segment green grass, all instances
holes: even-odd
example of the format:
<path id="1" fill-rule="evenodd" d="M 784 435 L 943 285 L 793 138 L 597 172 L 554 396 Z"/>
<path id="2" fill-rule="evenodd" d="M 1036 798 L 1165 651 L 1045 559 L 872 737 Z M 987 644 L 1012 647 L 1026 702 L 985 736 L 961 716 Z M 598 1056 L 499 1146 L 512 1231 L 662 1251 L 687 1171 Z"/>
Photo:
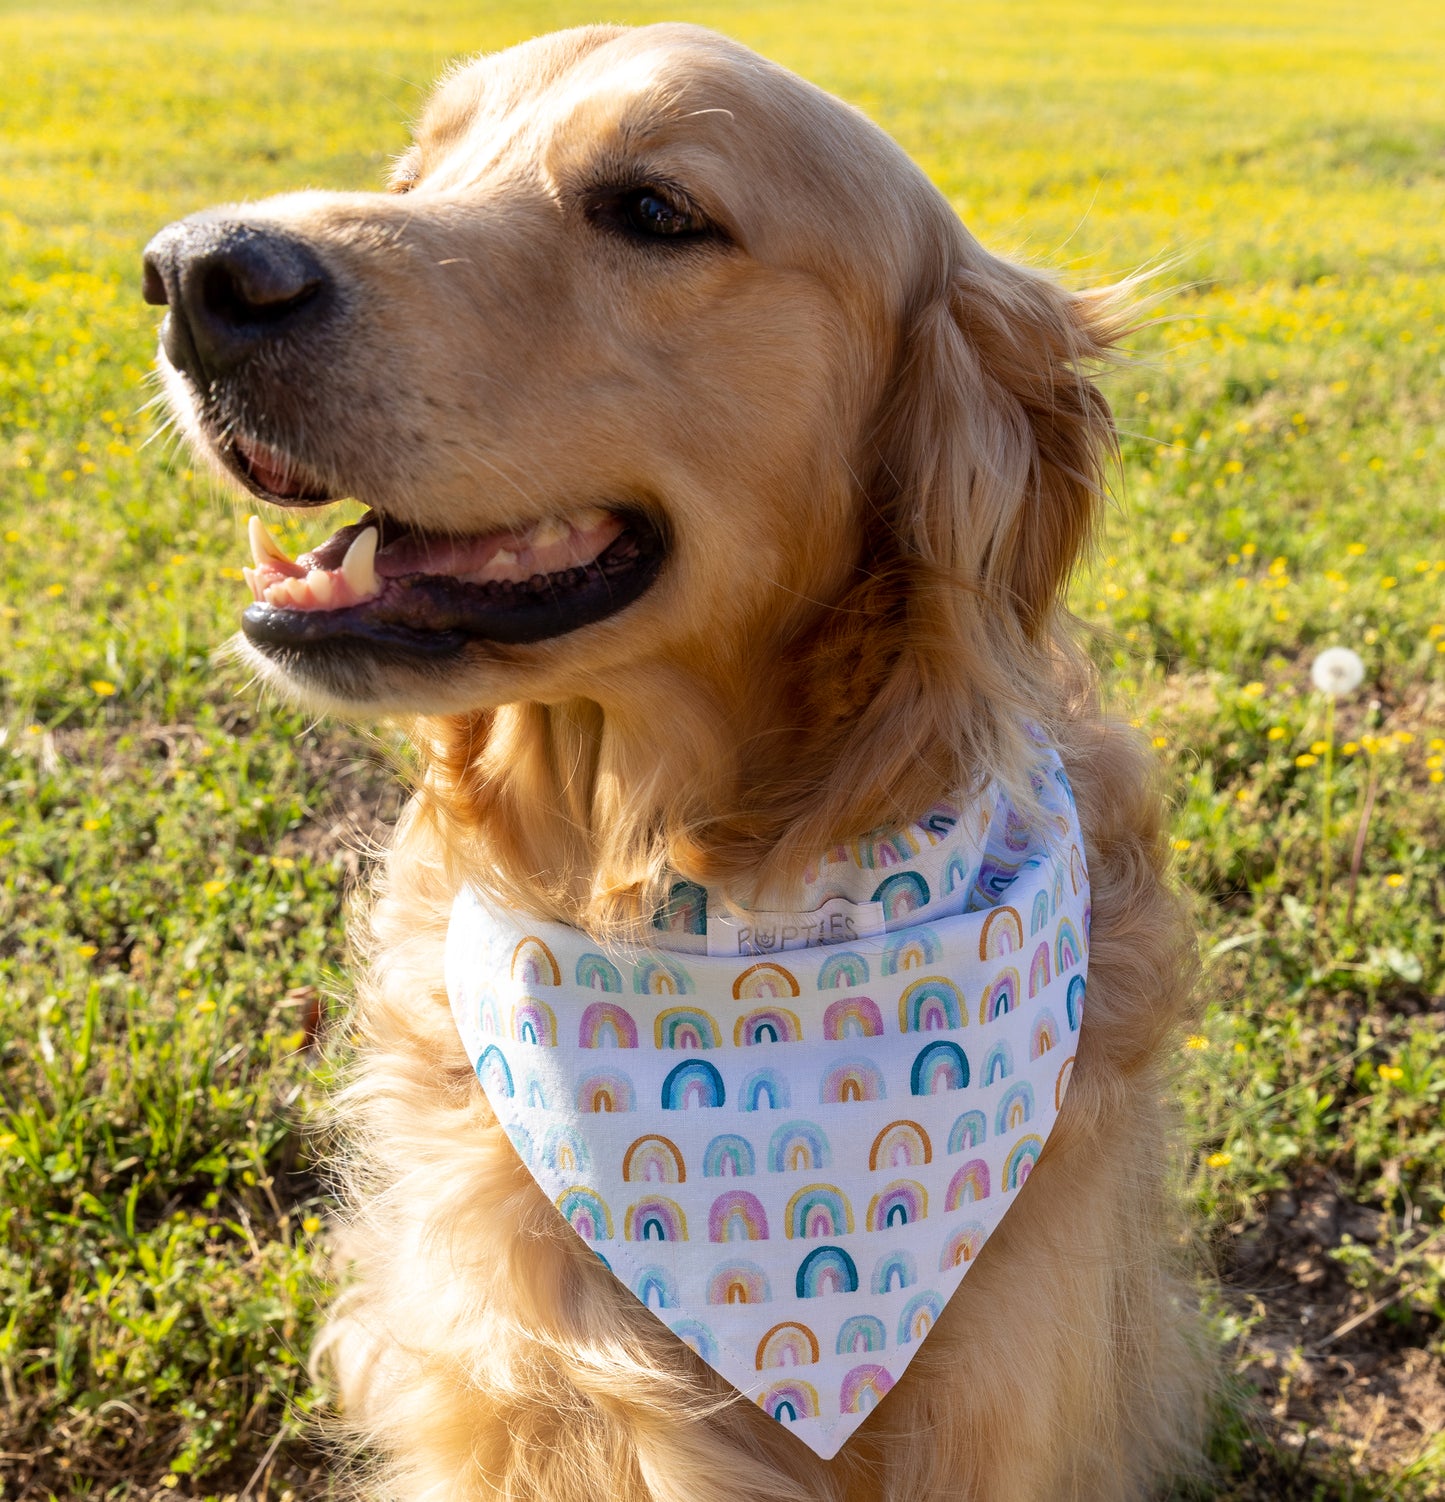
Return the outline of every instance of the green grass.
<path id="1" fill-rule="evenodd" d="M 685 15 L 723 28 L 863 105 L 925 165 L 987 244 L 1093 279 L 1173 256 L 1166 313 L 1110 388 L 1126 437 L 1122 505 L 1076 598 L 1113 692 L 1154 736 L 1175 788 L 1178 867 L 1194 898 L 1205 957 L 1206 1021 L 1187 1049 L 1192 1192 L 1225 1281 L 1213 1321 L 1234 1381 L 1214 1437 L 1221 1498 L 1420 1499 L 1445 1495 L 1445 1042 L 1445 874 L 1445 437 L 1445 22 L 1429 0 L 1366 8 L 1330 3 L 868 5 L 803 0 L 774 6 L 690 5 Z M 397 808 L 388 745 L 263 704 L 214 656 L 240 609 L 241 512 L 152 438 L 146 382 L 156 318 L 138 299 L 138 250 L 159 225 L 210 202 L 310 185 L 375 187 L 426 84 L 447 58 L 597 15 L 575 4 L 197 4 L 59 4 L 0 12 L 0 518 L 6 579 L 0 626 L 0 1496 L 327 1495 L 325 1456 L 305 1437 L 320 1403 L 303 1366 L 324 1280 L 325 1169 L 309 1126 L 344 1040 L 306 1047 L 344 990 L 343 899 L 365 833 Z M 1308 665 L 1331 642 L 1356 647 L 1368 676 L 1330 731 Z M 1347 911 L 1355 838 L 1370 780 L 1377 790 Z M 622 19 L 676 16 L 676 7 L 634 3 Z M 1324 841 L 1335 877 L 1321 902 Z"/>

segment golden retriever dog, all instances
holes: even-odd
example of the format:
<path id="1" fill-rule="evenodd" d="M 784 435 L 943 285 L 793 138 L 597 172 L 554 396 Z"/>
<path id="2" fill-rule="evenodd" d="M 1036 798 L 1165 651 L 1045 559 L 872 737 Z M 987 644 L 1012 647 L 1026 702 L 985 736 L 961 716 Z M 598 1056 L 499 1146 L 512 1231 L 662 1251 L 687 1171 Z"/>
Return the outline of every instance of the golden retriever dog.
<path id="1" fill-rule="evenodd" d="M 423 767 L 378 884 L 357 982 L 355 1076 L 340 1097 L 350 1193 L 336 1234 L 342 1289 L 319 1346 L 377 1496 L 541 1502 L 1056 1502 L 1148 1496 L 1197 1453 L 1206 1387 L 1171 1193 L 1170 1067 L 1189 1008 L 1191 942 L 1166 883 L 1161 803 L 1134 736 L 1101 716 L 1061 595 L 1097 520 L 1115 429 L 1094 377 L 1132 317 L 1117 293 L 1080 294 L 984 251 L 902 150 L 854 109 L 715 33 L 671 25 L 568 30 L 454 67 L 435 90 L 385 192 L 304 192 L 208 211 L 162 230 L 146 252 L 146 298 L 168 306 L 160 364 L 175 412 L 196 447 L 259 498 L 293 508 L 354 496 L 369 512 L 294 561 L 255 523 L 244 658 L 278 692 L 348 716 L 404 718 Z M 547 1199 L 488 1104 L 449 1008 L 443 956 L 453 900 L 468 885 L 509 910 L 614 944 L 643 945 L 679 881 L 730 912 L 790 911 L 819 853 L 995 786 L 1027 809 L 1040 737 L 1057 749 L 1073 788 L 1093 892 L 1087 1009 L 1070 1090 L 1040 1161 L 886 1401 L 826 1460 L 720 1376 L 618 1281 Z"/>

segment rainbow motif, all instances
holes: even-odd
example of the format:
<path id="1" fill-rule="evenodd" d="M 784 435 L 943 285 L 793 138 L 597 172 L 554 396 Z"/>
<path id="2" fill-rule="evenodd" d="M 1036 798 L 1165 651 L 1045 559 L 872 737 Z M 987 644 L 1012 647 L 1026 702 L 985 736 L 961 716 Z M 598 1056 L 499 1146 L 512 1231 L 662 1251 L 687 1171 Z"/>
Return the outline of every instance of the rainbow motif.
<path id="1" fill-rule="evenodd" d="M 720 1046 L 720 1034 L 715 1020 L 703 1009 L 692 1007 L 673 1007 L 659 1012 L 654 1021 L 654 1042 L 658 1049 L 686 1049 L 709 1050 Z"/>
<path id="2" fill-rule="evenodd" d="M 1024 938 L 1022 923 L 1018 912 L 1013 907 L 1005 905 L 994 908 L 986 917 L 980 932 L 979 953 L 981 960 L 995 959 L 1022 949 Z"/>
<path id="3" fill-rule="evenodd" d="M 1011 1150 L 1005 1162 L 1003 1178 L 1005 1191 L 1016 1190 L 1026 1181 L 1043 1148 L 1043 1140 L 1035 1135 L 1029 1135 L 1019 1140 Z"/>
<path id="4" fill-rule="evenodd" d="M 555 1203 L 558 1209 L 577 1235 L 590 1242 L 611 1240 L 613 1234 L 612 1219 L 607 1205 L 595 1191 L 585 1186 L 575 1186 L 559 1196 Z"/>
<path id="5" fill-rule="evenodd" d="M 1035 1100 L 1032 1085 L 1026 1080 L 1019 1080 L 1009 1087 L 999 1099 L 995 1115 L 995 1135 L 1004 1135 L 1017 1131 L 1031 1120 L 1035 1111 Z"/>
<path id="6" fill-rule="evenodd" d="M 1033 997 L 1051 983 L 1051 958 L 1049 945 L 1046 940 L 1037 946 L 1030 964 L 1028 976 L 1029 997 Z"/>
<path id="7" fill-rule="evenodd" d="M 874 1294 L 884 1294 L 912 1286 L 918 1279 L 915 1260 L 910 1252 L 901 1249 L 886 1254 L 875 1264 L 871 1281 L 871 1289 Z"/>
<path id="8" fill-rule="evenodd" d="M 866 996 L 841 999 L 830 1004 L 825 1011 L 823 1022 L 824 1038 L 832 1042 L 852 1037 L 862 1038 L 883 1036 L 884 1026 L 881 1013 L 876 1003 Z"/>
<path id="9" fill-rule="evenodd" d="M 634 1285 L 634 1291 L 637 1297 L 646 1307 L 656 1310 L 679 1307 L 679 1300 L 675 1280 L 666 1269 L 654 1266 L 642 1270 L 637 1276 Z"/>
<path id="10" fill-rule="evenodd" d="M 679 932 L 700 936 L 705 935 L 707 930 L 707 896 L 705 887 L 684 880 L 672 884 L 666 903 L 653 919 L 654 927 L 660 931 Z"/>
<path id="11" fill-rule="evenodd" d="M 1032 936 L 1042 932 L 1047 926 L 1051 916 L 1051 909 L 1048 890 L 1041 888 L 1035 895 L 1031 911 L 1030 934 Z"/>
<path id="12" fill-rule="evenodd" d="M 866 1060 L 854 1060 L 837 1063 L 823 1075 L 820 1087 L 820 1104 L 873 1101 L 884 1098 L 886 1093 L 884 1078 L 877 1066 Z"/>
<path id="13" fill-rule="evenodd" d="M 951 1234 L 943 1248 L 940 1259 L 940 1271 L 971 1262 L 976 1257 L 986 1238 L 986 1233 L 981 1225 L 971 1224 L 960 1228 Z"/>
<path id="14" fill-rule="evenodd" d="M 982 1110 L 972 1109 L 961 1114 L 951 1128 L 947 1151 L 951 1155 L 979 1147 L 986 1140 L 987 1132 L 986 1116 Z"/>
<path id="15" fill-rule="evenodd" d="M 527 1129 L 519 1124 L 513 1124 L 505 1128 L 507 1135 L 519 1157 L 528 1168 L 532 1169 L 534 1147 L 531 1136 Z"/>
<path id="16" fill-rule="evenodd" d="M 867 983 L 869 979 L 869 967 L 866 959 L 861 955 L 851 951 L 843 951 L 829 956 L 820 967 L 817 982 L 817 989 L 852 989 Z"/>
<path id="17" fill-rule="evenodd" d="M 1051 911 L 1056 914 L 1063 905 L 1064 897 L 1063 887 L 1065 874 L 1062 862 L 1055 859 L 1052 866 L 1054 880 L 1051 890 Z"/>
<path id="18" fill-rule="evenodd" d="M 1011 1012 L 1018 1004 L 1020 982 L 1017 970 L 1010 966 L 1004 966 L 996 972 L 995 980 L 985 989 L 980 1005 L 980 1022 L 991 1023 Z"/>
<path id="19" fill-rule="evenodd" d="M 873 1170 L 923 1166 L 932 1161 L 932 1145 L 928 1134 L 921 1124 L 905 1119 L 889 1123 L 876 1135 L 869 1154 L 869 1169 Z"/>
<path id="20" fill-rule="evenodd" d="M 1084 941 L 1086 948 L 1091 941 L 1091 929 L 1092 907 L 1091 902 L 1086 902 L 1082 914 L 1082 925 Z"/>
<path id="21" fill-rule="evenodd" d="M 791 1321 L 774 1325 L 761 1337 L 756 1354 L 756 1369 L 760 1371 L 781 1367 L 810 1365 L 818 1363 L 821 1353 L 817 1337 L 807 1325 Z"/>
<path id="22" fill-rule="evenodd" d="M 707 1302 L 712 1305 L 755 1304 L 771 1301 L 770 1283 L 764 1270 L 753 1262 L 737 1261 L 721 1265 L 710 1276 L 707 1288 Z"/>
<path id="23" fill-rule="evenodd" d="M 704 1150 L 703 1171 L 705 1177 L 741 1177 L 754 1175 L 756 1171 L 755 1153 L 751 1143 L 743 1136 L 725 1133 L 714 1137 Z"/>
<path id="24" fill-rule="evenodd" d="M 556 1172 L 568 1174 L 585 1173 L 591 1169 L 591 1154 L 584 1138 L 571 1123 L 557 1122 L 549 1126 L 544 1134 L 541 1151 L 541 1166 Z"/>
<path id="25" fill-rule="evenodd" d="M 498 1037 L 503 1035 L 494 998 L 489 995 L 481 998 L 478 1008 L 479 1028 L 481 1035 Z"/>
<path id="26" fill-rule="evenodd" d="M 1086 868 L 1083 856 L 1078 846 L 1075 844 L 1071 846 L 1069 862 L 1069 870 L 1073 894 L 1077 895 L 1087 887 L 1087 877 Z"/>
<path id="27" fill-rule="evenodd" d="M 858 1290 L 858 1276 L 856 1266 L 851 1256 L 841 1247 L 826 1245 L 811 1250 L 800 1264 L 795 1279 L 795 1295 L 800 1298 L 816 1297 L 834 1293 L 852 1293 Z"/>
<path id="28" fill-rule="evenodd" d="M 904 828 L 876 830 L 859 838 L 853 848 L 855 861 L 863 870 L 884 869 L 905 863 L 919 853 L 918 843 L 910 830 Z"/>
<path id="29" fill-rule="evenodd" d="M 579 1082 L 577 1094 L 578 1109 L 583 1112 L 630 1112 L 635 1110 L 635 1093 L 631 1079 L 619 1071 L 596 1071 L 589 1074 Z"/>
<path id="30" fill-rule="evenodd" d="M 1075 976 L 1070 980 L 1066 997 L 1066 1015 L 1070 1031 L 1078 1031 L 1081 1023 L 1086 986 L 1083 976 Z"/>
<path id="31" fill-rule="evenodd" d="M 1055 1109 L 1061 1109 L 1065 1095 L 1070 1084 L 1075 1060 L 1072 1054 L 1064 1062 L 1056 1081 L 1055 1092 Z"/>
<path id="32" fill-rule="evenodd" d="M 911 1071 L 911 1093 L 916 1096 L 936 1094 L 941 1090 L 966 1089 L 970 1080 L 970 1070 L 967 1058 L 962 1049 L 950 1040 L 938 1040 L 929 1044 L 916 1056 Z"/>
<path id="33" fill-rule="evenodd" d="M 510 970 L 512 980 L 521 982 L 524 987 L 556 987 L 561 985 L 561 973 L 554 955 L 544 942 L 534 936 L 525 936 L 518 943 L 513 952 Z"/>
<path id="34" fill-rule="evenodd" d="M 931 847 L 935 846 L 948 836 L 960 821 L 960 811 L 949 804 L 940 802 L 930 809 L 917 826 L 926 836 Z"/>
<path id="35" fill-rule="evenodd" d="M 881 1351 L 886 1347 L 886 1329 L 881 1319 L 873 1315 L 854 1315 L 845 1320 L 840 1327 L 836 1341 L 835 1354 L 841 1355 L 856 1354 L 869 1354 Z"/>
<path id="36" fill-rule="evenodd" d="M 1076 806 L 1075 795 L 1069 778 L 1064 768 L 1060 765 L 1054 768 L 1054 777 L 1063 790 L 1070 807 Z"/>
<path id="37" fill-rule="evenodd" d="M 1039 1010 L 1032 1027 L 1030 1037 L 1030 1059 L 1035 1060 L 1051 1050 L 1058 1045 L 1058 1026 L 1051 1011 L 1046 1008 Z"/>
<path id="38" fill-rule="evenodd" d="M 688 1059 L 674 1067 L 664 1081 L 661 1093 L 662 1109 L 681 1110 L 697 1108 L 716 1108 L 724 1105 L 726 1095 L 724 1083 L 718 1070 L 704 1059 Z"/>
<path id="39" fill-rule="evenodd" d="M 969 871 L 960 855 L 955 854 L 948 860 L 944 874 L 944 890 L 947 895 L 959 889 L 966 889 L 969 884 Z"/>
<path id="40" fill-rule="evenodd" d="M 709 1328 L 700 1321 L 691 1319 L 681 1321 L 670 1327 L 673 1333 L 707 1364 L 713 1364 L 717 1361 L 718 1352 L 716 1340 Z"/>
<path id="41" fill-rule="evenodd" d="M 900 1345 L 923 1340 L 941 1315 L 944 1301 L 935 1291 L 927 1290 L 914 1295 L 905 1306 L 899 1318 L 897 1340 Z"/>
<path id="42" fill-rule="evenodd" d="M 1068 970 L 1077 967 L 1082 951 L 1076 931 L 1068 918 L 1060 918 L 1055 941 L 1055 969 L 1057 974 L 1062 975 Z"/>
<path id="43" fill-rule="evenodd" d="M 549 1104 L 545 1087 L 540 1078 L 533 1074 L 529 1074 L 524 1078 L 522 1096 L 528 1107 L 544 1110 L 549 1109 Z"/>
<path id="44" fill-rule="evenodd" d="M 507 1060 L 495 1044 L 486 1046 L 476 1061 L 475 1072 L 489 1095 L 510 1098 L 514 1097 L 514 1082 Z"/>
<path id="45" fill-rule="evenodd" d="M 628 1207 L 624 1219 L 624 1235 L 627 1240 L 636 1242 L 653 1241 L 677 1242 L 688 1240 L 685 1214 L 675 1200 L 653 1194 Z"/>
<path id="46" fill-rule="evenodd" d="M 749 1046 L 760 1043 L 775 1042 L 798 1042 L 803 1036 L 802 1024 L 796 1013 L 784 1008 L 773 1007 L 753 1010 L 739 1017 L 734 1027 L 734 1043 L 738 1046 Z"/>
<path id="47" fill-rule="evenodd" d="M 1004 843 L 1008 849 L 1016 853 L 1026 851 L 1032 841 L 1032 832 L 1029 824 L 1011 804 L 1008 810 L 1003 835 Z"/>
<path id="48" fill-rule="evenodd" d="M 871 1200 L 867 1215 L 867 1230 L 876 1231 L 913 1224 L 927 1217 L 927 1193 L 923 1185 L 915 1180 L 898 1180 L 889 1184 Z"/>
<path id="49" fill-rule="evenodd" d="M 831 1185 L 815 1184 L 799 1189 L 790 1199 L 785 1210 L 785 1233 L 788 1238 L 799 1239 L 833 1238 L 851 1234 L 854 1230 L 853 1212 L 845 1193 Z"/>
<path id="50" fill-rule="evenodd" d="M 1011 1048 L 1005 1040 L 1001 1039 L 993 1045 L 985 1059 L 983 1075 L 983 1083 L 987 1087 L 1013 1074 L 1014 1067 Z"/>
<path id="51" fill-rule="evenodd" d="M 801 1379 L 795 1379 L 769 1386 L 757 1399 L 757 1403 L 774 1419 L 788 1424 L 804 1418 L 816 1418 L 819 1414 L 819 1401 L 817 1392 L 813 1385 Z"/>
<path id="52" fill-rule="evenodd" d="M 771 1068 L 762 1068 L 753 1072 L 744 1080 L 740 1090 L 739 1109 L 745 1111 L 786 1109 L 791 1103 L 789 1082 L 786 1076 Z"/>
<path id="53" fill-rule="evenodd" d="M 901 1032 L 950 1031 L 966 1025 L 966 1013 L 961 996 L 956 986 L 946 978 L 934 976 L 918 980 L 905 989 L 899 1000 L 899 1023 Z"/>
<path id="54" fill-rule="evenodd" d="M 733 984 L 733 997 L 738 1000 L 754 1000 L 796 997 L 800 994 L 799 984 L 791 972 L 776 963 L 764 961 L 750 966 L 739 975 Z"/>
<path id="55" fill-rule="evenodd" d="M 883 1366 L 869 1363 L 856 1367 L 844 1377 L 840 1391 L 840 1410 L 845 1413 L 867 1413 L 877 1406 L 893 1385 L 892 1377 Z"/>
<path id="56" fill-rule="evenodd" d="M 988 1198 L 991 1192 L 991 1180 L 988 1166 L 984 1159 L 969 1159 L 957 1172 L 950 1182 L 945 1199 L 945 1210 L 951 1212 L 957 1210 L 962 1204 L 981 1201 Z"/>
<path id="57" fill-rule="evenodd" d="M 637 994 L 658 995 L 686 995 L 692 993 L 693 983 L 687 971 L 678 963 L 654 956 L 633 967 L 633 988 Z"/>
<path id="58" fill-rule="evenodd" d="M 881 882 L 873 894 L 872 901 L 882 905 L 885 920 L 891 924 L 927 906 L 930 896 L 928 884 L 920 873 L 911 870 L 897 873 Z"/>
<path id="59" fill-rule="evenodd" d="M 715 1242 L 769 1240 L 769 1229 L 765 1209 L 757 1196 L 745 1190 L 735 1189 L 724 1193 L 715 1199 L 709 1213 L 709 1240 Z"/>
<path id="60" fill-rule="evenodd" d="M 768 1152 L 768 1165 L 771 1172 L 821 1171 L 828 1166 L 830 1159 L 829 1141 L 821 1128 L 808 1121 L 792 1121 L 776 1129 L 772 1136 Z"/>
<path id="61" fill-rule="evenodd" d="M 523 998 L 517 1002 L 513 1009 L 511 1025 L 511 1036 L 515 1041 L 545 1046 L 555 1047 L 557 1039 L 555 1014 L 545 1002 L 531 998 Z"/>
<path id="62" fill-rule="evenodd" d="M 604 956 L 590 952 L 580 955 L 576 963 L 575 972 L 576 983 L 579 987 L 614 994 L 623 992 L 622 978 L 616 966 Z"/>
<path id="63" fill-rule="evenodd" d="M 609 1002 L 597 1002 L 585 1007 L 579 1026 L 579 1046 L 586 1048 L 637 1048 L 639 1044 L 636 1023 L 630 1014 L 618 1004 Z"/>
<path id="64" fill-rule="evenodd" d="M 625 1182 L 651 1182 L 675 1184 L 686 1181 L 686 1168 L 682 1153 L 675 1143 L 665 1136 L 650 1134 L 637 1139 L 628 1147 L 623 1160 L 623 1177 Z"/>
<path id="65" fill-rule="evenodd" d="M 979 866 L 975 879 L 974 892 L 978 905 L 994 907 L 1015 882 L 1020 868 L 1019 863 L 1010 861 L 995 853 L 984 858 Z"/>
<path id="66" fill-rule="evenodd" d="M 912 969 L 928 969 L 938 964 L 942 951 L 941 941 L 935 931 L 920 925 L 907 928 L 890 937 L 885 943 L 880 963 L 881 974 L 886 976 Z"/>

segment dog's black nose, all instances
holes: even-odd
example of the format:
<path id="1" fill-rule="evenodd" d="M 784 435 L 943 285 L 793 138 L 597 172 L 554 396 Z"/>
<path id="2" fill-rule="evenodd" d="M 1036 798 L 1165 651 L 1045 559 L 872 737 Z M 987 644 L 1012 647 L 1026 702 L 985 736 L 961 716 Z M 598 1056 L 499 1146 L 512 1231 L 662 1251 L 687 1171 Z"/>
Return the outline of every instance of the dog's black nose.
<path id="1" fill-rule="evenodd" d="M 201 219 L 178 222 L 161 231 L 147 246 L 144 256 L 143 294 L 147 302 L 170 307 L 162 332 L 162 345 L 169 360 L 203 387 L 229 372 L 279 336 L 295 334 L 322 320 L 332 300 L 333 281 L 317 256 L 301 239 L 274 228 L 230 221 Z"/>

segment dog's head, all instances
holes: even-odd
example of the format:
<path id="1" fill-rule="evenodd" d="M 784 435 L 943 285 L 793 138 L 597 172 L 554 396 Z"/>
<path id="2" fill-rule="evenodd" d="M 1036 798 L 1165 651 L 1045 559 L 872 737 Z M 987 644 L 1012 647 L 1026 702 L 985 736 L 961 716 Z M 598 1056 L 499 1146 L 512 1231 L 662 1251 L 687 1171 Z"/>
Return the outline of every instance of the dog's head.
<path id="1" fill-rule="evenodd" d="M 898 147 L 854 110 L 732 42 L 689 26 L 561 32 L 454 69 L 435 91 L 386 193 L 303 193 L 211 211 L 165 229 L 146 251 L 146 296 L 169 306 L 160 361 L 172 403 L 193 441 L 259 497 L 292 507 L 353 495 L 371 509 L 296 563 L 255 533 L 254 601 L 242 620 L 249 657 L 274 685 L 326 706 L 453 716 L 466 737 L 499 706 L 587 704 L 638 740 L 667 734 L 670 717 L 756 750 L 713 777 L 734 812 L 762 783 L 757 757 L 789 769 L 806 752 L 833 816 L 894 812 L 1005 751 L 1015 711 L 1046 713 L 1028 687 L 1046 676 L 1058 594 L 1091 523 L 1113 427 L 1085 369 L 1113 339 L 1112 309 L 986 254 Z"/>

